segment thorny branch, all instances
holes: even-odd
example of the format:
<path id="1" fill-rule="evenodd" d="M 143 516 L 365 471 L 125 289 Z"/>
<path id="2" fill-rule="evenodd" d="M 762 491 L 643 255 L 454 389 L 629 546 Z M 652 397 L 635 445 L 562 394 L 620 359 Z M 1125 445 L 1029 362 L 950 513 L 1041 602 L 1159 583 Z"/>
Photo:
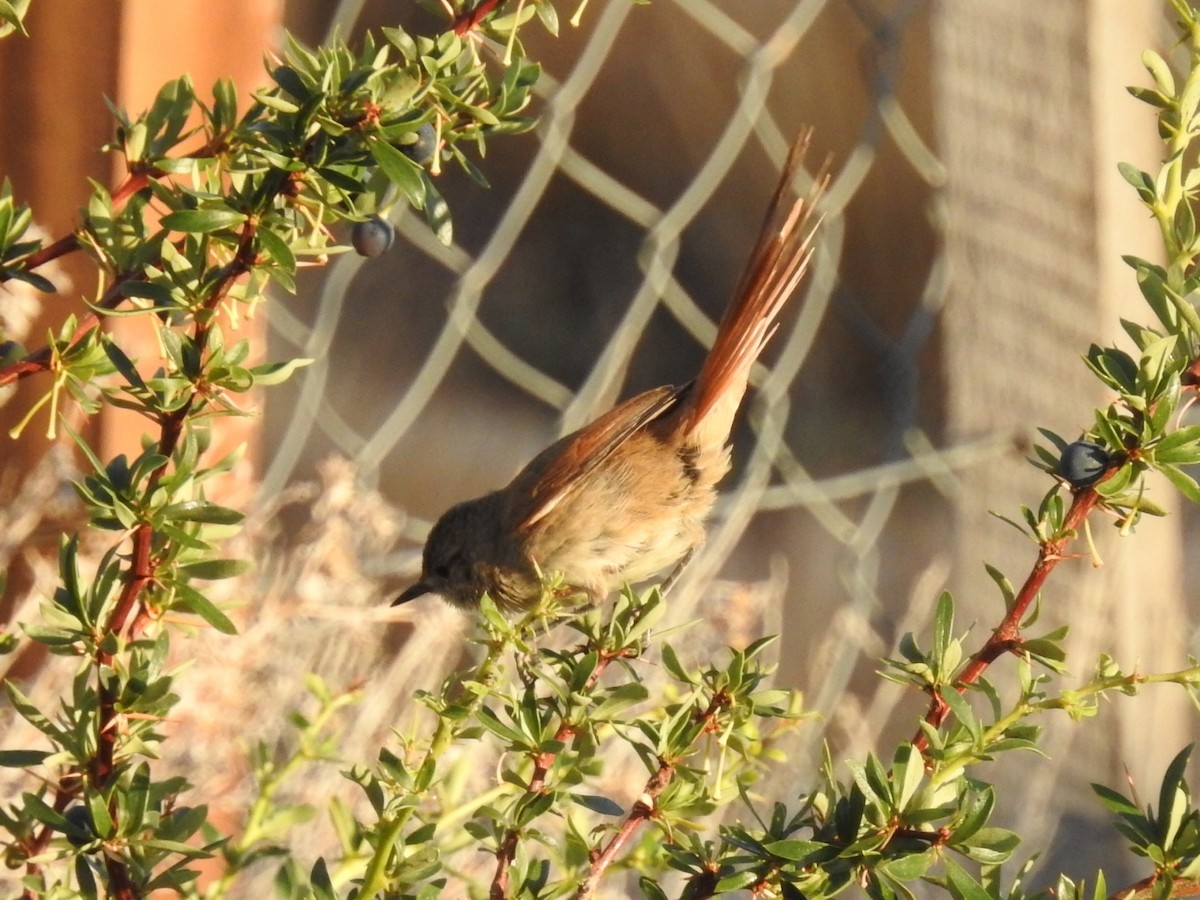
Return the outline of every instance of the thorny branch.
<path id="1" fill-rule="evenodd" d="M 1049 575 L 1064 558 L 1066 550 L 1076 531 L 1100 501 L 1100 496 L 1091 486 L 1075 493 L 1065 518 L 1060 536 L 1042 543 L 1034 565 L 1004 618 L 981 648 L 973 655 L 954 684 L 954 689 L 961 693 L 979 680 L 990 665 L 1005 653 L 1019 651 L 1022 643 L 1020 629 L 1021 623 Z M 930 688 L 931 702 L 924 721 L 935 728 L 943 724 L 950 713 L 949 706 L 936 688 Z M 928 749 L 928 738 L 924 731 L 919 731 L 912 740 L 913 746 L 923 753 Z"/>
<path id="2" fill-rule="evenodd" d="M 489 900 L 504 900 L 508 895 L 509 869 L 515 857 L 520 838 L 519 829 L 511 828 L 506 832 L 496 853 L 496 868 L 489 891 Z M 531 795 L 542 793 L 545 789 L 547 776 L 557 757 L 556 753 L 546 751 L 534 755 L 534 767 L 526 792 Z M 584 684 L 583 693 L 589 692 L 598 682 L 613 660 L 633 655 L 632 651 L 626 649 L 615 653 L 601 653 L 595 668 Z M 577 727 L 565 721 L 555 733 L 554 742 L 565 744 L 577 734 Z"/>

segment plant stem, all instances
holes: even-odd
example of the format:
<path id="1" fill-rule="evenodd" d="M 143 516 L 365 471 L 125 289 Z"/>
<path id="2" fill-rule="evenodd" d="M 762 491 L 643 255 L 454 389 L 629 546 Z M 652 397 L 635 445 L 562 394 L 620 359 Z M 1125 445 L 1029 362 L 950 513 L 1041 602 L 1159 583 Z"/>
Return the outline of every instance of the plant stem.
<path id="1" fill-rule="evenodd" d="M 992 663 L 1005 653 L 1019 650 L 1022 640 L 1020 632 L 1021 623 L 1049 575 L 1064 557 L 1066 549 L 1086 518 L 1099 502 L 1101 496 L 1090 486 L 1075 494 L 1058 536 L 1041 544 L 1033 567 L 1004 618 L 986 642 L 971 658 L 952 686 L 961 694 L 968 686 L 977 682 Z M 931 702 L 924 721 L 935 728 L 942 726 L 951 711 L 937 689 L 930 688 Z M 912 740 L 913 746 L 924 754 L 928 749 L 928 738 L 924 731 L 919 730 Z"/>

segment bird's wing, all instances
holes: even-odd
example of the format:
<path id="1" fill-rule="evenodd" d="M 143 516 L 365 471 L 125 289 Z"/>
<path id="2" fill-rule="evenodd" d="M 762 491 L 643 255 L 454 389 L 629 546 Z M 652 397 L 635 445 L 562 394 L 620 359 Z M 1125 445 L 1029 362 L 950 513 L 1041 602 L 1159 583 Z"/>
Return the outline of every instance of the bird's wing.
<path id="1" fill-rule="evenodd" d="M 634 434 L 675 406 L 688 387 L 664 386 L 641 393 L 619 405 L 587 425 L 550 446 L 531 461 L 513 481 L 526 483 L 530 506 L 519 522 L 522 530 L 530 528 L 552 511 Z"/>

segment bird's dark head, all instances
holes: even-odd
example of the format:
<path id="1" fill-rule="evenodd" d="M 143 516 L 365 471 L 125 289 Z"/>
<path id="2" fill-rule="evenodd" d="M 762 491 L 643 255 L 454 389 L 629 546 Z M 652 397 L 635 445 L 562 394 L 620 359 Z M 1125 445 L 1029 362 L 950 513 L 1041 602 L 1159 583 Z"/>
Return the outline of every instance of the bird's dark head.
<path id="1" fill-rule="evenodd" d="M 497 518 L 498 498 L 495 494 L 455 505 L 441 517 L 429 534 L 423 552 L 421 577 L 417 582 L 399 595 L 392 605 L 399 605 L 429 594 L 438 594 L 453 606 L 467 611 L 476 610 L 485 592 L 501 606 L 508 605 L 512 592 L 510 578 L 506 576 L 505 555 L 497 545 L 496 536 L 501 533 Z"/>

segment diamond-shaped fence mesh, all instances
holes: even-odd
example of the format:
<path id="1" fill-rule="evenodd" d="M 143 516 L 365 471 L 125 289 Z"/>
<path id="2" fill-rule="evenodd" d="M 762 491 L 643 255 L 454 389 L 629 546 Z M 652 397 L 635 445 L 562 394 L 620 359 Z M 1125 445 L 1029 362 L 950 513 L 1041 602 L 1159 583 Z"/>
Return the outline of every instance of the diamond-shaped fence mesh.
<path id="1" fill-rule="evenodd" d="M 1010 441 L 989 435 L 935 451 L 939 415 L 929 387 L 939 381 L 929 347 L 947 288 L 936 223 L 941 166 L 929 146 L 928 69 L 906 74 L 911 43 L 927 44 L 924 4 L 780 4 L 771 8 L 686 1 L 638 7 L 620 0 L 589 5 L 583 25 L 540 83 L 536 135 L 493 142 L 484 169 L 496 181 L 488 195 L 447 184 L 460 238 L 449 248 L 437 244 L 420 218 L 403 212 L 396 219 L 403 246 L 385 265 L 345 256 L 333 262 L 309 309 L 280 305 L 270 320 L 281 351 L 315 359 L 290 388 L 295 395 L 276 405 L 263 489 L 271 497 L 330 453 L 344 457 L 406 515 L 398 549 L 374 568 L 377 574 L 413 575 L 418 547 L 431 519 L 451 503 L 499 485 L 536 450 L 639 388 L 690 379 L 743 263 L 786 148 L 803 123 L 817 126 L 812 166 L 827 152 L 835 166 L 813 275 L 771 350 L 735 446 L 736 467 L 702 552 L 671 599 L 681 622 L 701 607 L 711 582 L 740 545 L 753 544 L 748 580 L 778 571 L 778 598 L 758 610 L 774 630 L 808 632 L 790 641 L 789 677 L 811 682 L 812 706 L 829 714 L 840 707 L 854 671 L 891 645 L 896 627 L 919 627 L 933 592 L 912 607 L 906 588 L 937 555 L 934 528 L 920 561 L 902 561 L 912 542 L 892 537 L 920 507 L 944 507 L 960 471 L 1003 453 Z M 917 96 L 918 122 L 907 112 L 906 95 Z M 838 83 L 837 109 L 829 109 L 830 81 Z M 533 50 L 551 54 L 561 47 L 547 40 Z M 873 199 L 894 207 L 882 221 Z"/>
<path id="2" fill-rule="evenodd" d="M 391 531 L 373 517 L 357 524 L 362 591 L 344 592 L 349 575 L 297 583 L 300 618 L 395 620 L 378 608 L 378 584 L 401 586 L 416 573 L 420 544 L 430 524 L 448 505 L 500 486 L 539 449 L 635 391 L 692 377 L 744 262 L 788 143 L 804 124 L 816 129 L 810 172 L 828 155 L 833 171 L 813 273 L 768 352 L 734 441 L 735 463 L 704 548 L 670 598 L 672 621 L 704 620 L 688 637 L 699 655 L 767 633 L 781 633 L 780 681 L 800 688 L 821 719 L 800 730 L 778 795 L 785 800 L 808 779 L 825 740 L 842 754 L 860 754 L 909 733 L 923 704 L 872 674 L 902 633 L 923 632 L 961 549 L 952 525 L 965 485 L 992 467 L 1022 465 L 1008 424 L 948 440 L 938 323 L 949 294 L 944 169 L 935 151 L 937 77 L 930 61 L 937 6 L 904 0 L 762 4 L 658 0 L 650 6 L 592 0 L 579 29 L 531 43 L 531 54 L 544 62 L 534 134 L 493 141 L 482 167 L 494 184 L 485 193 L 450 171 L 441 184 L 455 214 L 456 242 L 439 246 L 420 217 L 398 211 L 399 246 L 382 262 L 341 256 L 295 303 L 276 306 L 270 320 L 277 355 L 309 356 L 316 361 L 270 402 L 264 497 L 280 497 L 315 473 L 372 487 Z M 381 652 L 374 628 L 312 639 L 326 670 L 370 677 L 371 694 L 402 697 L 459 664 L 467 622 L 430 602 L 402 610 Z M 395 720 L 395 705 L 368 701 L 356 726 L 367 743 Z M 1008 814 L 1035 842 L 1052 837 L 1058 820 L 1040 811 Z M 337 26 L 345 33 L 369 21 L 348 3 Z M 997 605 L 977 598 L 964 615 L 991 622 Z M 311 523 L 299 532 L 304 547 L 321 546 Z M 1070 27 L 1066 21 L 1047 24 L 1051 37 Z M 1051 783 L 1063 762 L 1046 763 Z"/>

